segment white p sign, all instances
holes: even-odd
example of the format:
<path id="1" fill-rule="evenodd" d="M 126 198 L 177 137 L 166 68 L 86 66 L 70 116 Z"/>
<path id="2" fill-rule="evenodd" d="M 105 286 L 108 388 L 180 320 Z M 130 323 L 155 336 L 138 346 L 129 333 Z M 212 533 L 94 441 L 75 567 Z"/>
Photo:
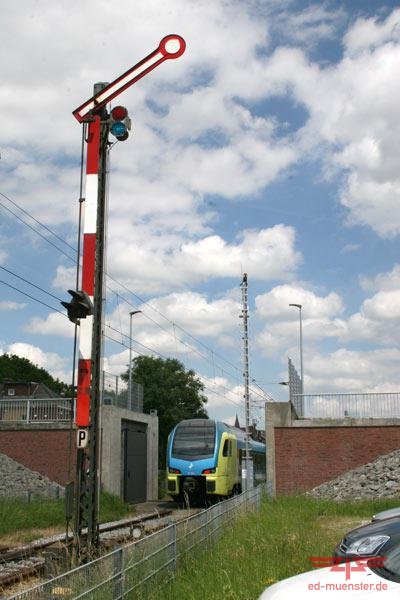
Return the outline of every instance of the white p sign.
<path id="1" fill-rule="evenodd" d="M 77 445 L 78 449 L 82 449 L 87 447 L 89 433 L 88 429 L 78 429 L 77 434 Z"/>

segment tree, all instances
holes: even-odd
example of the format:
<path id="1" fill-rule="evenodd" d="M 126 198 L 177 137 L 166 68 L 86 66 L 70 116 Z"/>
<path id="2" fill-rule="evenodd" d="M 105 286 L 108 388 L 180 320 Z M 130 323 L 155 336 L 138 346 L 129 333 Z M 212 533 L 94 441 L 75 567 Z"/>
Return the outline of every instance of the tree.
<path id="1" fill-rule="evenodd" d="M 57 394 L 65 394 L 68 398 L 72 393 L 72 387 L 64 383 L 58 379 L 54 379 L 46 370 L 35 365 L 26 358 L 15 355 L 4 354 L 0 356 L 0 382 L 4 382 L 4 379 L 8 378 L 15 382 L 31 382 L 42 383 Z"/>
<path id="2" fill-rule="evenodd" d="M 195 418 L 208 418 L 204 405 L 208 399 L 203 395 L 204 385 L 192 370 L 186 370 L 183 364 L 175 359 L 167 359 L 139 356 L 132 361 L 132 380 L 144 385 L 143 400 L 143 410 L 148 413 L 152 409 L 156 409 L 159 417 L 159 460 L 160 466 L 164 466 L 165 462 L 168 435 L 176 424 L 184 419 Z M 121 376 L 126 382 L 129 378 L 128 371 Z"/>

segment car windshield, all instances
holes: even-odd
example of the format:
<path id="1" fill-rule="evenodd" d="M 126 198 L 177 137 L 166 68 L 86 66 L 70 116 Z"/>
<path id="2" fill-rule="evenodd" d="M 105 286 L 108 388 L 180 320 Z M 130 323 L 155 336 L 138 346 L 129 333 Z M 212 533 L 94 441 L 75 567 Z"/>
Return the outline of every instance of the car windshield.
<path id="1" fill-rule="evenodd" d="M 214 453 L 215 443 L 215 424 L 212 420 L 208 423 L 203 421 L 199 423 L 189 422 L 178 425 L 174 436 L 172 448 L 172 455 L 174 458 L 190 460 L 203 459 L 212 457 Z"/>
<path id="2" fill-rule="evenodd" d="M 383 577 L 400 583 L 400 546 L 397 546 L 391 550 L 383 560 L 383 566 L 374 567 L 372 562 L 371 570 L 378 573 L 378 574 Z"/>

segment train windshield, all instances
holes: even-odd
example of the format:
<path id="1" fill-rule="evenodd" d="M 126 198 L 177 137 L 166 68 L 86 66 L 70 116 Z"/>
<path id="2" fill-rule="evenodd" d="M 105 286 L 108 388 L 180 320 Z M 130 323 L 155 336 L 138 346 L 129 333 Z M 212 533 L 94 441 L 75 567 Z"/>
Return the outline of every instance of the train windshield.
<path id="1" fill-rule="evenodd" d="M 208 424 L 206 420 L 200 423 L 190 422 L 178 425 L 174 436 L 172 448 L 172 457 L 180 459 L 193 460 L 209 458 L 213 456 L 215 447 L 215 423 L 211 420 Z"/>

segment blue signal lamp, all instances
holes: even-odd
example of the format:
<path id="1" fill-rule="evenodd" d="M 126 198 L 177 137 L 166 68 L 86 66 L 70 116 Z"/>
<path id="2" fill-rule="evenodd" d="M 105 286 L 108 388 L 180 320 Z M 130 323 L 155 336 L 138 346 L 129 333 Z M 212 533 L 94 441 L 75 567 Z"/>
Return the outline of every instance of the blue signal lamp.
<path id="1" fill-rule="evenodd" d="M 113 123 L 110 129 L 110 133 L 116 137 L 118 138 L 125 135 L 127 132 L 127 127 L 124 122 L 120 121 L 118 121 Z"/>

